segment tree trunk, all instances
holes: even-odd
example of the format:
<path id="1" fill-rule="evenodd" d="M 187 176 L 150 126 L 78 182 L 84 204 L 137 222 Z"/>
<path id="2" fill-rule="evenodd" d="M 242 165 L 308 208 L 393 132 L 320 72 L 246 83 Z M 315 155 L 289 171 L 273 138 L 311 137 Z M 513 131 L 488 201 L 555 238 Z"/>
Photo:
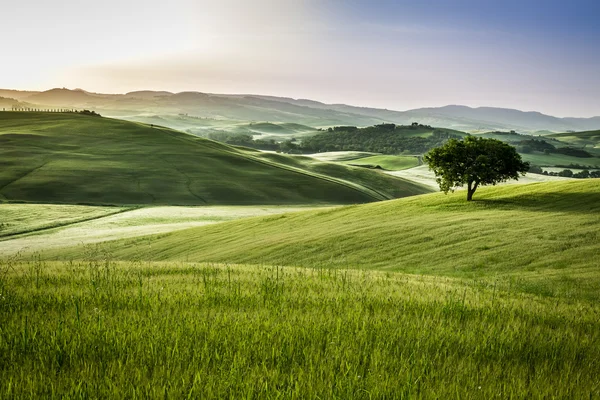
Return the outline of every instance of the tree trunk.
<path id="1" fill-rule="evenodd" d="M 478 182 L 468 182 L 468 185 L 467 190 L 468 188 L 467 197 L 467 201 L 472 201 L 473 194 L 474 194 L 478 186 Z"/>

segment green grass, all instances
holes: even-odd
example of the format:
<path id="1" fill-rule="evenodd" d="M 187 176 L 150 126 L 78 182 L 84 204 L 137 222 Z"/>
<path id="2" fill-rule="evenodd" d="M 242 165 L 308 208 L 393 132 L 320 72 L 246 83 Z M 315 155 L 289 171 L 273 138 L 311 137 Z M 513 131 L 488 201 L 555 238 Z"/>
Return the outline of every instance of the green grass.
<path id="1" fill-rule="evenodd" d="M 599 320 L 597 303 L 557 301 L 467 280 L 360 271 L 178 263 L 113 263 L 100 254 L 89 253 L 97 261 L 54 263 L 39 261 L 0 264 L 0 398 L 201 398 L 210 399 L 269 398 L 304 399 L 445 398 L 477 399 L 538 398 L 597 398 L 600 394 Z"/>
<path id="2" fill-rule="evenodd" d="M 466 202 L 464 191 L 446 196 L 440 193 L 380 203 L 242 220 L 171 233 L 155 237 L 139 238 L 105 243 L 103 249 L 117 259 L 142 260 L 180 260 L 319 267 L 374 269 L 490 280 L 500 278 L 505 282 L 515 281 L 528 292 L 568 297 L 574 293 L 596 301 L 600 300 L 600 274 L 598 260 L 600 252 L 600 180 L 589 179 L 571 181 L 497 187 L 478 189 L 473 202 Z M 46 255 L 66 259 L 83 258 L 82 248 L 73 248 Z"/>
<path id="3" fill-rule="evenodd" d="M 118 213 L 126 209 L 114 207 L 100 207 L 44 204 L 42 205 L 18 204 L 0 204 L 0 237 L 9 236 L 48 229 L 55 227 L 71 224 L 76 222 L 92 220 L 108 215 Z"/>
<path id="4" fill-rule="evenodd" d="M 559 140 L 566 143 L 578 146 L 583 146 L 595 148 L 600 148 L 600 129 L 595 131 L 577 132 L 562 133 L 547 135 L 551 137 Z"/>
<path id="5" fill-rule="evenodd" d="M 138 208 L 115 213 L 116 208 L 107 208 L 104 213 L 96 207 L 84 206 L 23 204 L 15 205 L 0 205 L 0 217 L 4 217 L 5 236 L 0 233 L 0 257 L 17 257 L 21 254 L 45 251 L 70 245 L 74 243 L 87 245 L 112 240 L 158 234 L 216 223 L 255 216 L 262 216 L 311 209 L 315 206 L 218 206 L 184 207 L 167 206 Z"/>
<path id="6" fill-rule="evenodd" d="M 338 163 L 318 161 L 311 157 L 303 156 L 290 156 L 273 153 L 254 153 L 257 157 L 271 161 L 280 164 L 302 169 L 317 174 L 336 178 L 349 183 L 356 183 L 375 192 L 382 197 L 387 199 L 404 197 L 418 195 L 430 192 L 432 191 L 428 187 L 401 177 L 392 177 L 379 171 L 366 169 L 363 167 L 355 167 Z M 389 156 L 391 159 L 396 156 Z"/>
<path id="7" fill-rule="evenodd" d="M 337 162 L 355 160 L 366 157 L 371 156 L 377 155 L 377 153 L 366 152 L 352 151 L 336 151 L 332 152 L 324 152 L 307 155 L 322 161 L 330 161 Z"/>
<path id="8" fill-rule="evenodd" d="M 418 166 L 419 162 L 418 158 L 414 156 L 379 155 L 378 155 L 343 162 L 346 164 L 355 165 L 364 165 L 379 166 L 387 170 L 393 171 L 406 169 Z"/>
<path id="9" fill-rule="evenodd" d="M 72 114 L 0 112 L 0 200 L 98 205 L 107 204 L 131 205 L 148 204 L 191 205 L 240 204 L 344 204 L 369 202 L 388 198 L 354 181 L 351 169 L 342 180 L 258 158 L 247 152 L 228 146 L 165 128 L 153 127 L 137 123 Z M 408 184 L 410 193 L 414 192 L 414 185 Z"/>
<path id="10" fill-rule="evenodd" d="M 572 164 L 588 166 L 592 168 L 596 168 L 600 167 L 600 157 L 583 158 L 553 153 L 549 154 L 539 153 L 532 153 L 524 154 L 524 152 L 521 156 L 523 160 L 535 165 L 545 167 L 551 167 L 559 165 L 567 166 Z"/>
<path id="11" fill-rule="evenodd" d="M 501 398 L 595 398 L 600 396 L 600 307 L 600 268 L 598 263 L 600 222 L 600 180 L 583 180 L 478 189 L 473 202 L 467 203 L 460 192 L 446 196 L 438 193 L 385 202 L 244 219 L 169 233 L 52 250 L 31 257 L 0 257 L 0 398 L 294 398 L 298 399 L 447 398 L 476 399 Z M 141 214 L 141 224 L 154 224 L 160 215 Z"/>

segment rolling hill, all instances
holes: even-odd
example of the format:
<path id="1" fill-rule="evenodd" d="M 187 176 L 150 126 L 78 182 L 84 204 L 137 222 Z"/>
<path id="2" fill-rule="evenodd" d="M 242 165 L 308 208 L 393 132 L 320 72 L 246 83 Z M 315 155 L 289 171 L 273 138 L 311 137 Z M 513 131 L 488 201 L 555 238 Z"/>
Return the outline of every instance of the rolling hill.
<path id="1" fill-rule="evenodd" d="M 295 123 L 315 127 L 324 127 L 346 125 L 367 126 L 385 123 L 393 123 L 404 125 L 414 122 L 464 131 L 479 132 L 498 130 L 516 130 L 520 132 L 545 132 L 586 131 L 600 128 L 600 117 L 586 118 L 559 118 L 537 112 L 524 112 L 519 110 L 489 107 L 475 108 L 455 105 L 399 111 L 337 104 L 327 104 L 311 100 L 259 95 L 231 95 L 194 92 L 173 93 L 144 90 L 122 94 L 110 94 L 92 93 L 81 90 L 70 90 L 62 88 L 39 92 L 26 92 L 0 89 L 0 96 L 13 98 L 40 106 L 94 108 L 104 115 L 133 118 L 147 116 L 151 114 L 159 115 L 183 113 L 199 117 L 239 121 L 261 121 Z"/>
<path id="2" fill-rule="evenodd" d="M 414 273 L 466 277 L 480 279 L 523 279 L 524 290 L 537 291 L 552 290 L 567 291 L 575 287 L 590 298 L 600 299 L 597 288 L 600 283 L 598 265 L 600 221 L 600 179 L 583 180 L 483 188 L 476 193 L 476 201 L 468 203 L 460 192 L 446 196 L 439 193 L 379 203 L 242 220 L 154 236 L 105 243 L 106 249 L 117 259 L 180 260 L 330 268 L 379 269 Z M 59 251 L 59 257 L 69 259 L 83 257 L 82 248 Z"/>
<path id="3" fill-rule="evenodd" d="M 576 146 L 580 146 L 585 148 L 600 149 L 600 130 L 594 130 L 596 131 L 574 132 L 570 132 L 554 134 L 549 135 L 550 138 L 557 139 L 562 142 L 565 142 Z"/>
<path id="4" fill-rule="evenodd" d="M 376 172 L 368 171 L 374 179 L 365 178 L 363 170 L 346 168 L 335 177 L 259 157 L 259 153 L 235 148 L 166 128 L 73 113 L 2 112 L 0 116 L 0 200 L 33 202 L 134 205 L 155 204 L 203 205 L 210 204 L 301 204 L 310 203 L 337 204 L 360 203 L 387 199 L 398 196 L 426 193 L 428 189 L 401 179 L 382 178 Z"/>

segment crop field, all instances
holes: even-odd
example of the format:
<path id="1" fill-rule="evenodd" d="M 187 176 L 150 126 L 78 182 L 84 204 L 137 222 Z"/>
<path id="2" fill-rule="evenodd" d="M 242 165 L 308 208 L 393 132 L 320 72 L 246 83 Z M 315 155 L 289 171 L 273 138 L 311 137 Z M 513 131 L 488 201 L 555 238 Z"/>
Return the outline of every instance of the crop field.
<path id="1" fill-rule="evenodd" d="M 320 268 L 290 268 L 220 264 L 121 262 L 100 259 L 86 262 L 32 262 L 0 264 L 0 392 L 2 398 L 294 398 L 298 399 L 444 398 L 478 399 L 501 398 L 594 398 L 600 395 L 600 353 L 600 327 L 597 304 L 576 298 L 545 298 L 472 280 L 391 273 Z"/>
<path id="2" fill-rule="evenodd" d="M 183 207 L 172 206 L 131 209 L 107 208 L 84 206 L 20 204 L 0 204 L 0 216 L 13 216 L 13 219 L 3 223 L 15 232 L 23 232 L 18 237 L 14 235 L 0 240 L 0 257 L 14 257 L 20 254 L 30 254 L 67 246 L 74 243 L 84 245 L 89 245 L 106 241 L 163 233 L 243 218 L 293 212 L 317 208 L 313 206 L 229 206 Z"/>

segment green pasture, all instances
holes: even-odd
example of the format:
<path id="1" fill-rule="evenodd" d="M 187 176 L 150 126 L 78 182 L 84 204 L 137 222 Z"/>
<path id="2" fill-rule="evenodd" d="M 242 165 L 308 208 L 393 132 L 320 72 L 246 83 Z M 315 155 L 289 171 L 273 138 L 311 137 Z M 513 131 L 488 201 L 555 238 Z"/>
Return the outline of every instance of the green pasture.
<path id="1" fill-rule="evenodd" d="M 596 148 L 596 149 L 600 148 L 600 132 L 598 129 L 597 131 L 575 132 L 571 132 L 554 134 L 548 135 L 548 136 L 569 144 L 578 146 L 583 147 L 583 146 L 588 147 Z"/>
<path id="2" fill-rule="evenodd" d="M 214 206 L 191 207 L 171 206 L 137 208 L 133 209 L 104 208 L 84 206 L 31 204 L 0 204 L 0 217 L 4 227 L 0 234 L 0 258 L 14 258 L 26 254 L 38 253 L 75 244 L 82 245 L 89 245 L 106 241 L 164 233 L 244 218 L 293 212 L 315 208 L 315 206 Z"/>
<path id="3" fill-rule="evenodd" d="M 0 114 L 0 200 L 55 203 L 106 205 L 166 205 L 327 204 L 359 203 L 389 199 L 377 191 L 354 181 L 354 169 L 347 169 L 342 180 L 259 158 L 245 151 L 169 129 L 118 120 L 75 114 L 6 112 Z M 406 181 L 396 180 L 397 185 L 408 185 L 407 193 L 425 193 Z M 364 175 L 361 171 L 359 181 L 364 182 Z"/>
<path id="4" fill-rule="evenodd" d="M 380 203 L 247 219 L 165 234 L 103 243 L 99 248 L 119 260 L 224 262 L 312 267 L 374 269 L 411 273 L 514 282 L 529 292 L 539 294 L 576 294 L 587 298 L 600 300 L 599 242 L 600 222 L 600 181 L 595 179 L 482 188 L 477 191 L 472 202 L 466 202 L 464 191 L 448 195 L 438 193 Z M 85 248 L 75 247 L 53 251 L 44 256 L 67 260 L 84 258 Z"/>
<path id="5" fill-rule="evenodd" d="M 554 153 L 547 154 L 536 152 L 534 153 L 522 153 L 521 156 L 523 160 L 535 165 L 543 167 L 552 167 L 560 165 L 568 166 L 572 164 L 588 166 L 590 168 L 600 168 L 600 157 L 583 158 Z"/>
<path id="6" fill-rule="evenodd" d="M 575 295 L 570 298 L 545 298 L 475 280 L 327 268 L 289 268 L 196 263 L 112 262 L 105 254 L 90 252 L 91 261 L 0 263 L 0 397 L 25 399 L 50 398 L 201 398 L 208 399 L 271 398 L 304 399 L 443 398 L 479 399 L 536 398 L 594 398 L 600 396 L 600 356 L 600 326 L 597 302 L 589 303 Z"/>
<path id="7" fill-rule="evenodd" d="M 28 204 L 0 204 L 0 238 L 13 235 L 43 230 L 70 224 L 77 222 L 93 220 L 105 216 L 118 213 L 126 209 L 114 207 L 101 207 L 45 204 L 34 205 Z"/>

